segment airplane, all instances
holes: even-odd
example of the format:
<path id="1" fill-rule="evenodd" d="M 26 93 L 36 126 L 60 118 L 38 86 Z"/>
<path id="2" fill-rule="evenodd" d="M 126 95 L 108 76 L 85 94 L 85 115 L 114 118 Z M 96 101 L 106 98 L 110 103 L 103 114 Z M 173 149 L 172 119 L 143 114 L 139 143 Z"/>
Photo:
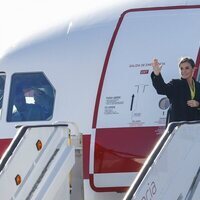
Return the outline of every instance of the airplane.
<path id="1" fill-rule="evenodd" d="M 23 43 L 5 55 L 0 61 L 0 154 L 3 154 L 15 135 L 18 127 L 24 125 L 37 125 L 70 122 L 74 130 L 78 130 L 81 140 L 78 136 L 77 148 L 80 152 L 78 165 L 74 164 L 84 174 L 80 175 L 82 187 L 81 198 L 85 200 L 122 199 L 125 193 L 141 168 L 147 157 L 164 131 L 169 101 L 165 96 L 158 95 L 152 85 L 150 77 L 152 70 L 151 61 L 154 57 L 158 57 L 163 67 L 162 72 L 166 82 L 173 78 L 179 78 L 179 73 L 177 64 L 179 58 L 183 56 L 190 56 L 195 60 L 196 64 L 195 78 L 199 81 L 200 47 L 199 41 L 200 25 L 200 4 L 198 0 L 176 0 L 172 1 L 166 0 L 161 1 L 151 0 L 142 1 L 136 0 L 125 2 L 85 16 L 69 21 L 64 25 Z"/>

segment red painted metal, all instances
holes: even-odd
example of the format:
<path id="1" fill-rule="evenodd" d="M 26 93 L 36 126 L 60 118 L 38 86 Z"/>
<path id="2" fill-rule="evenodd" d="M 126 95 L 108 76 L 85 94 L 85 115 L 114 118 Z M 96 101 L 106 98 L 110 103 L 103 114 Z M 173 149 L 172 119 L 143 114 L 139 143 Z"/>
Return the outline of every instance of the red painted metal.
<path id="1" fill-rule="evenodd" d="M 89 179 L 89 163 L 90 149 L 90 145 L 91 137 L 92 136 L 83 134 L 82 140 L 83 148 L 84 146 L 83 151 L 83 178 L 85 179 Z"/>
<path id="2" fill-rule="evenodd" d="M 196 65 L 196 69 L 194 73 L 194 77 L 197 78 L 198 73 L 200 65 L 200 47 L 197 55 L 196 62 L 195 67 Z"/>
<path id="3" fill-rule="evenodd" d="M 155 134 L 156 128 L 154 127 L 149 127 L 145 128 L 139 127 L 137 128 L 118 128 L 100 129 L 96 129 L 95 153 L 94 173 L 107 173 L 134 172 L 138 172 L 142 165 L 145 159 L 148 155 L 159 138 L 160 135 Z"/>
<path id="4" fill-rule="evenodd" d="M 1 158 L 3 154 L 9 145 L 12 140 L 13 139 L 7 138 L 9 139 L 0 139 L 0 156 Z"/>

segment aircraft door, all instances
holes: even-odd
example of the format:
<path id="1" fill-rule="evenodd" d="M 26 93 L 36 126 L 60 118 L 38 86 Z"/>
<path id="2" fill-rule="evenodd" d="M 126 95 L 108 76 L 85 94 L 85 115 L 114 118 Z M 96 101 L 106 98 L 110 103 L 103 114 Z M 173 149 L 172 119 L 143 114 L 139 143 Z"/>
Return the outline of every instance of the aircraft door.
<path id="1" fill-rule="evenodd" d="M 165 124 L 169 105 L 169 101 L 164 95 L 158 95 L 152 85 L 150 75 L 152 71 L 151 62 L 154 57 L 158 58 L 163 66 L 162 73 L 166 83 L 173 78 L 179 78 L 178 59 L 182 56 L 189 56 L 195 59 L 198 57 L 199 47 L 200 25 L 200 9 L 195 7 L 168 7 L 164 9 L 155 8 L 135 10 L 131 10 L 124 12 L 119 20 L 117 27 L 110 44 L 106 58 L 97 96 L 93 122 L 93 128 L 95 133 L 93 137 L 94 154 L 90 156 L 91 161 L 90 170 L 91 175 L 90 182 L 94 190 L 99 191 L 120 191 L 129 186 L 134 177 L 141 167 L 145 159 L 148 155 L 165 128 Z"/>

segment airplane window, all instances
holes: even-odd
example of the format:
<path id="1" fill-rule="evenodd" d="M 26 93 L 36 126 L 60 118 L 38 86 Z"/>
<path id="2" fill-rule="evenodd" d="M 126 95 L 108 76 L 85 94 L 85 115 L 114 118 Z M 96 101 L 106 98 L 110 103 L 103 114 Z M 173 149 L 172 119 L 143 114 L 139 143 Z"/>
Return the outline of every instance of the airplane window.
<path id="1" fill-rule="evenodd" d="M 12 76 L 8 110 L 7 120 L 8 122 L 25 121 L 41 121 L 48 120 L 52 119 L 55 96 L 55 90 L 46 77 L 41 71 L 36 73 L 17 73 Z"/>
<path id="2" fill-rule="evenodd" d="M 6 78 L 5 73 L 0 73 L 0 115 L 1 117 L 2 109 L 3 99 L 4 93 L 5 79 Z"/>

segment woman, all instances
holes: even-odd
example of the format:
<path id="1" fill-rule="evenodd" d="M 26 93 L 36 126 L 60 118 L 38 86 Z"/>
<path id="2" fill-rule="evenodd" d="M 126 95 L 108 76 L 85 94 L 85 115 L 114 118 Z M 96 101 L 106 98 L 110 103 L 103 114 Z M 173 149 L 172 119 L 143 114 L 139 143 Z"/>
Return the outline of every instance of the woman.
<path id="1" fill-rule="evenodd" d="M 163 79 L 161 73 L 162 65 L 160 65 L 157 59 L 154 59 L 152 63 L 153 71 L 151 75 L 152 83 L 158 94 L 166 95 L 169 98 L 171 105 L 169 112 L 169 117 L 168 122 L 177 121 L 188 121 L 199 120 L 200 118 L 200 83 L 194 80 L 193 76 L 195 65 L 194 61 L 190 58 L 186 57 L 182 58 L 179 63 L 179 67 L 181 75 L 181 79 L 174 79 L 170 81 L 170 82 L 166 84 Z"/>

